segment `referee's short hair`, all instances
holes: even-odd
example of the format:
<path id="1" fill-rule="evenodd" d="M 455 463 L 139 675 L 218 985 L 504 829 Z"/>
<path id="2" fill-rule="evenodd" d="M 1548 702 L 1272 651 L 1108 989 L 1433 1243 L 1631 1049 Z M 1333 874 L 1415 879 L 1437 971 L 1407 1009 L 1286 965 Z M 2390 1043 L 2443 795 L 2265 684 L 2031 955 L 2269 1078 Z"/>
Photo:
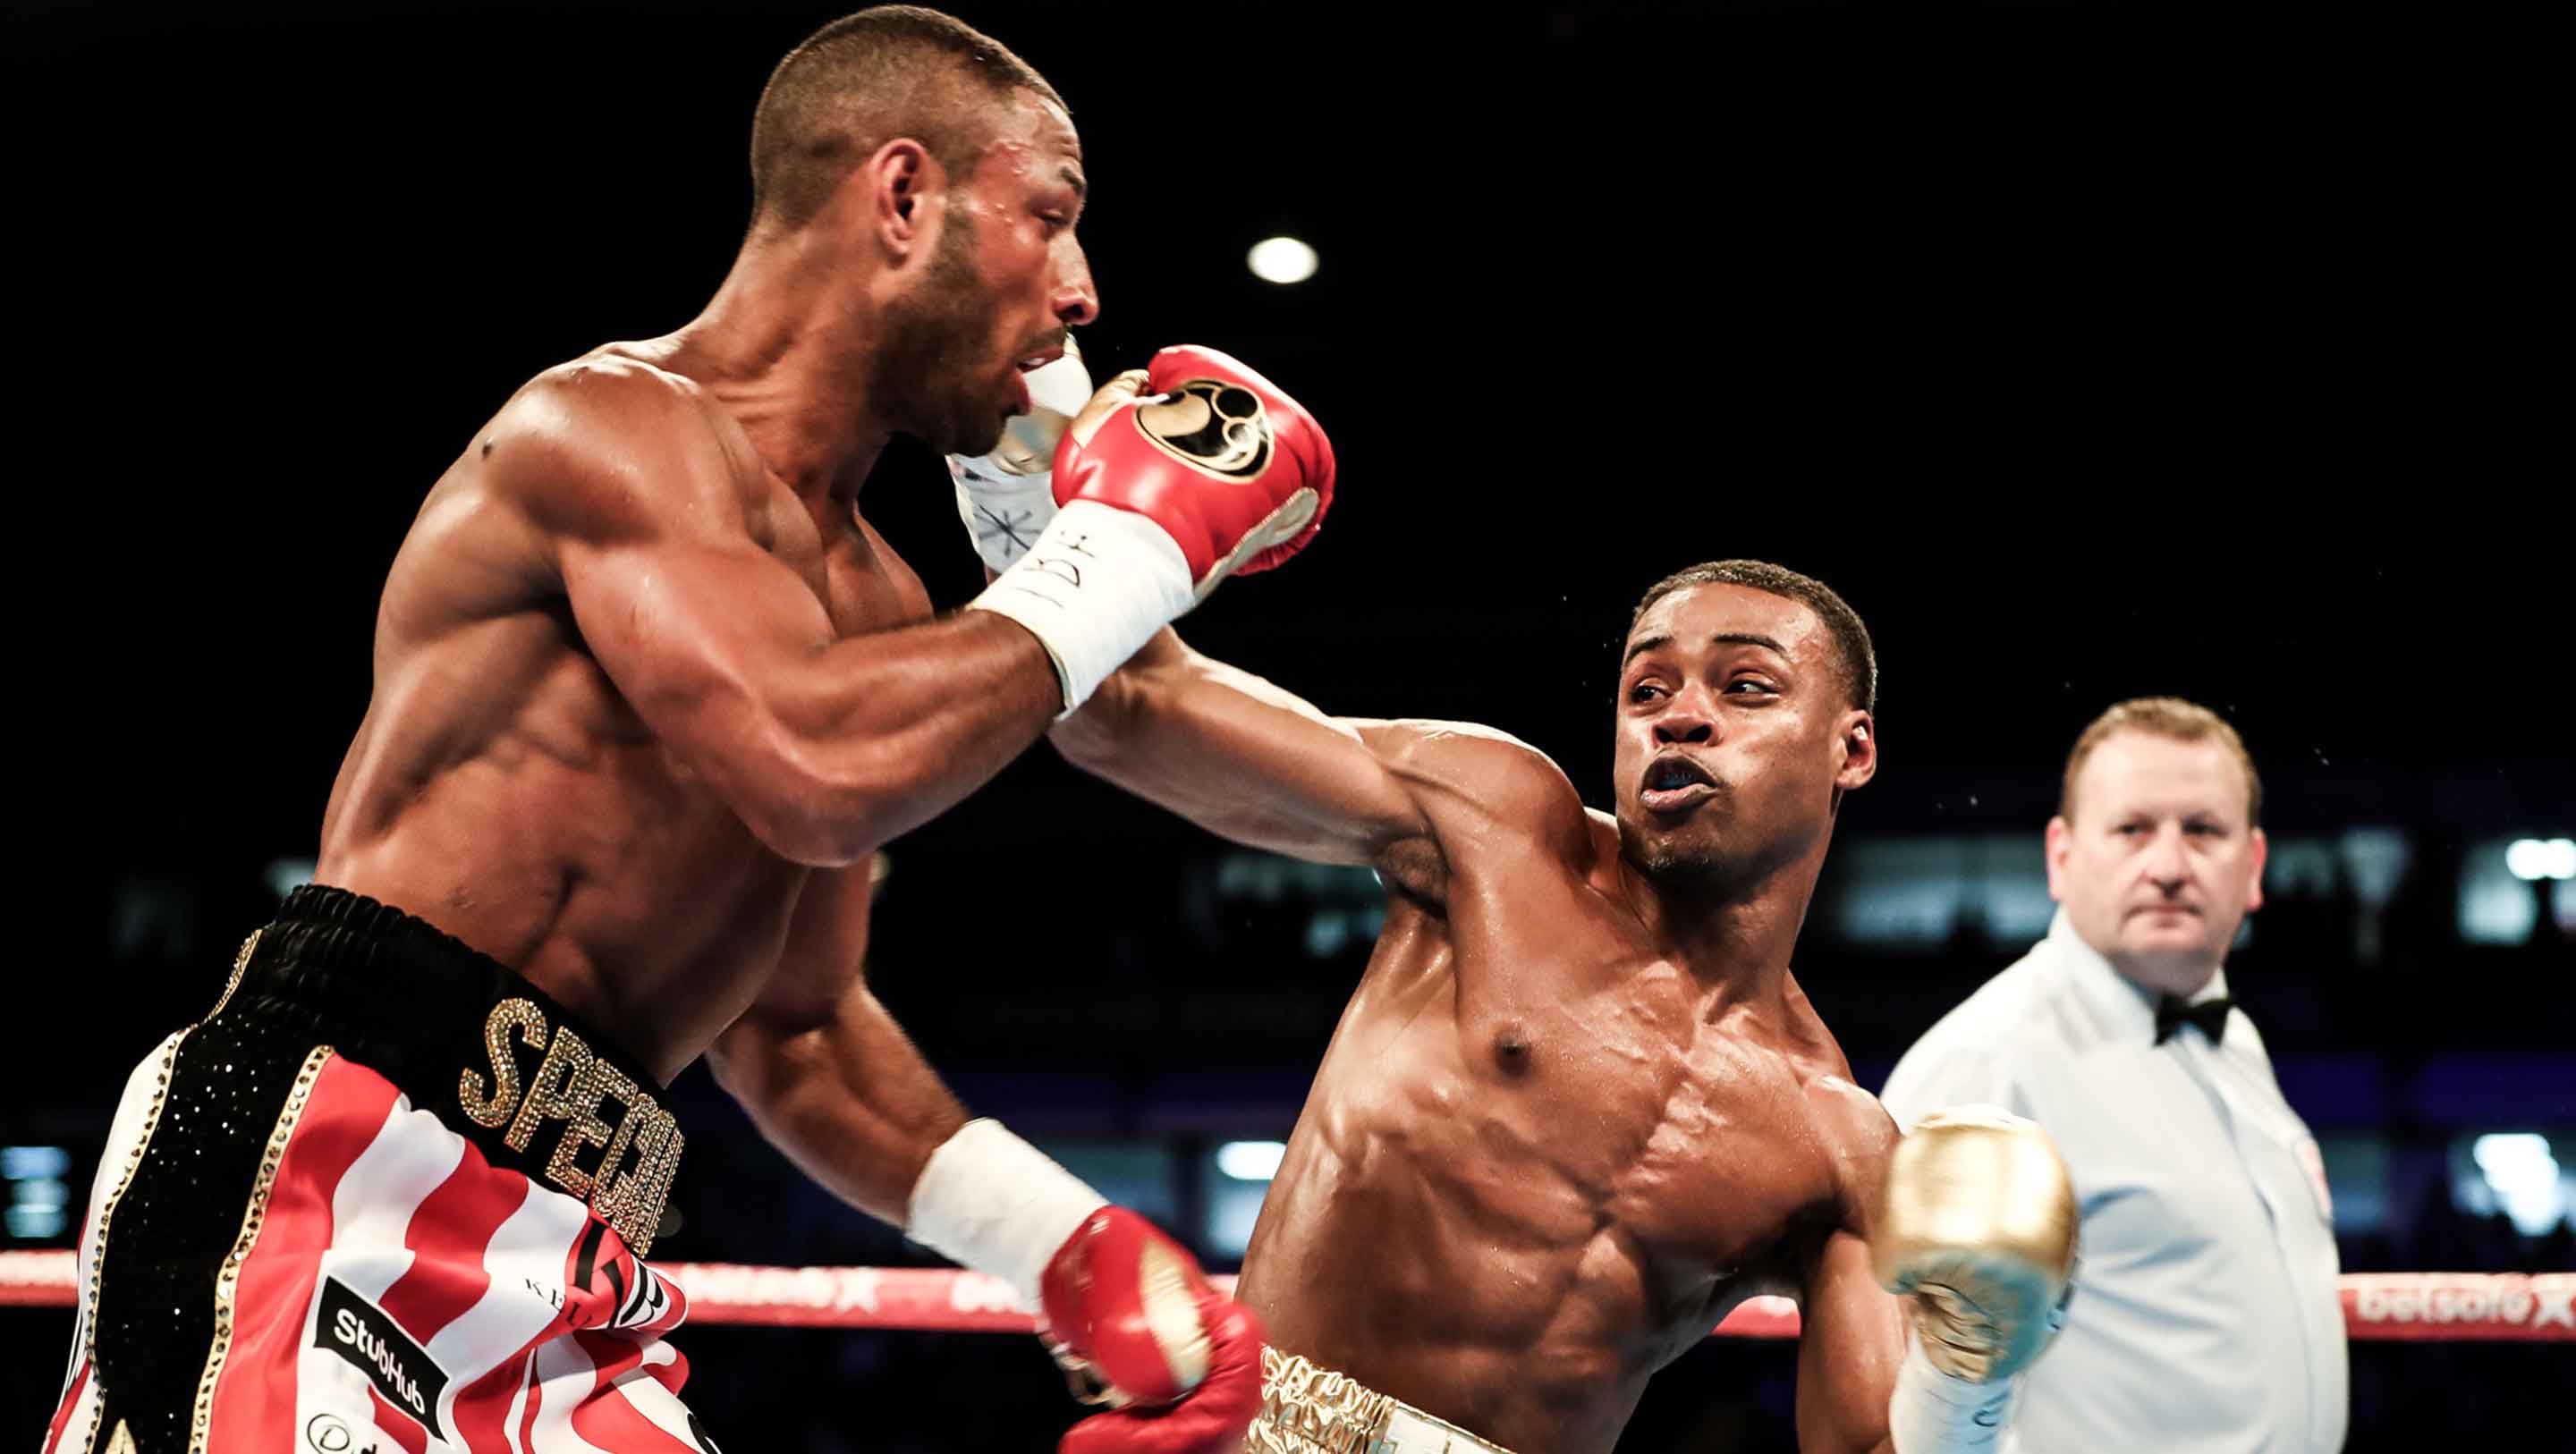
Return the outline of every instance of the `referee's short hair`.
<path id="1" fill-rule="evenodd" d="M 2098 716 L 2077 739 L 2065 765 L 2058 814 L 2070 823 L 2075 821 L 2077 776 L 2097 746 L 2119 732 L 2135 732 L 2188 743 L 2214 739 L 2226 747 L 2243 768 L 2248 788 L 2248 826 L 2259 826 L 2262 791 L 2259 774 L 2239 734 L 2222 716 L 2198 704 L 2175 697 L 2144 697 L 2117 703 Z"/>

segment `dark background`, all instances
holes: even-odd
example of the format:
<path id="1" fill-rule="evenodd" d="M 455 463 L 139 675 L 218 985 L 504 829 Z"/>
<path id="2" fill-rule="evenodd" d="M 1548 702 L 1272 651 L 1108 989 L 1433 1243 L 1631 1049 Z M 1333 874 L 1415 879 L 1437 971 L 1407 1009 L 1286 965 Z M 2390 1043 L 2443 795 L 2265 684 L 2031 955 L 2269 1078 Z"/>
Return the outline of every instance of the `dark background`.
<path id="1" fill-rule="evenodd" d="M 1869 621 L 1882 662 L 1882 777 L 1848 805 L 1799 974 L 1870 1086 L 1930 1020 L 2022 949 L 1964 912 L 1937 943 L 1894 944 L 1848 929 L 1868 846 L 2037 839 L 2068 743 L 2110 701 L 2170 691 L 2229 714 L 2260 761 L 2276 840 L 2392 829 L 2411 850 L 2394 896 L 2364 905 L 2344 880 L 2276 897 L 2230 974 L 2321 1140 L 2377 1150 L 2387 1214 L 2344 1239 L 2346 1270 L 2567 1267 L 2570 1250 L 2454 1204 L 2463 1135 L 2576 1127 L 2564 914 L 2544 900 L 2528 943 L 2466 943 L 2455 904 L 2481 844 L 2576 829 L 2562 678 L 2568 663 L 2566 452 L 2544 413 L 2543 214 L 2522 87 L 2493 57 L 2464 68 L 2436 35 L 2059 7 L 1607 6 L 1548 11 L 960 5 L 1054 80 L 1075 107 L 1095 196 L 1083 229 L 1106 305 L 1084 348 L 1101 376 L 1173 341 L 1234 351 L 1299 395 L 1334 434 L 1343 473 L 1327 530 L 1289 571 L 1229 586 L 1186 624 L 1192 641 L 1343 712 L 1489 721 L 1546 748 L 1605 806 L 1614 646 L 1644 585 L 1696 560 L 1751 554 L 1823 577 Z M 776 58 L 839 8 L 770 4 L 328 6 L 264 0 L 225 9 L 38 5 L 10 21 L 21 370 L 13 475 L 66 541 L 27 540 L 21 640 L 47 677 L 27 825 L 68 830 L 84 915 L 26 895 L 25 1018 L 0 1084 L 0 1139 L 70 1147 L 75 1203 L 126 1067 L 212 1000 L 231 948 L 273 906 L 272 866 L 310 858 L 329 779 L 365 705 L 373 596 L 423 490 L 519 381 L 570 354 L 685 323 L 721 278 L 745 221 L 750 107 Z M 879 990 L 971 1102 L 1044 1139 L 1166 1148 L 1175 1226 L 1196 1226 L 1215 1142 L 1284 1134 L 1366 947 L 1347 879 L 1285 876 L 1080 777 L 1040 749 L 943 819 L 898 842 L 874 952 Z M 1036 1449 L 1073 1413 L 1029 1340 L 696 1328 L 690 1400 L 729 1448 Z M 674 1260 L 891 1263 L 931 1259 L 801 1183 L 695 1070 L 678 1087 L 693 1135 Z M 2557 1351 L 2356 1345 L 2352 1449 L 2416 1448 L 2431 1432 L 2513 1434 Z M 1657 1380 L 1622 1449 L 1788 1449 L 1789 1348 L 1710 1343 Z M 899 440 L 864 506 L 948 609 L 981 583 L 935 460 Z M 66 1317 L 0 1310 L 0 1439 L 30 1438 L 50 1405 Z M 1282 230 L 1315 243 L 1323 271 L 1285 290 L 1244 272 L 1245 248 Z M 29 888 L 65 876 L 33 833 Z"/>

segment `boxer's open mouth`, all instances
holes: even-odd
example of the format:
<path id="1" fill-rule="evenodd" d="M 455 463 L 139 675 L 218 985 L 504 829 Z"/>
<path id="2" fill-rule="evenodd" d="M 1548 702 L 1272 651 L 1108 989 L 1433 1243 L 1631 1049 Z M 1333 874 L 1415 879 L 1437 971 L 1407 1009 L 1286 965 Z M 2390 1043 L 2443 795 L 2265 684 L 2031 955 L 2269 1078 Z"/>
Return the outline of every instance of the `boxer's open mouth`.
<path id="1" fill-rule="evenodd" d="M 1715 779 L 1696 762 L 1684 755 L 1672 754 L 1658 759 L 1648 766 L 1641 781 L 1641 801 L 1646 808 L 1656 813 L 1671 813 L 1686 809 L 1717 792 Z"/>

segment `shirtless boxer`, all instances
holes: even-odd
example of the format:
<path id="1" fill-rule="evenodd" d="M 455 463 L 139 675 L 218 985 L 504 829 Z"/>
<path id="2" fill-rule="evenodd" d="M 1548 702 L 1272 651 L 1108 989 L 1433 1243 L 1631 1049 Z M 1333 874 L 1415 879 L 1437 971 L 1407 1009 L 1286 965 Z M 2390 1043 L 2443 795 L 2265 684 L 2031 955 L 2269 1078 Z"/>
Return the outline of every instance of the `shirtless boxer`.
<path id="1" fill-rule="evenodd" d="M 1750 1295 L 1784 1293 L 1803 1302 L 1796 1420 L 1806 1450 L 1989 1448 L 2008 1415 L 2012 1374 L 2045 1344 L 2070 1273 L 2075 1212 L 2061 1163 L 2027 1121 L 1961 1112 L 1904 1139 L 1849 1069 L 1788 967 L 1842 797 L 1875 774 L 1874 661 L 1861 621 L 1820 583 L 1764 563 L 1727 562 L 1680 573 L 1648 591 L 1627 638 L 1616 715 L 1616 816 L 1587 810 L 1566 775 L 1533 748 L 1488 729 L 1446 723 L 1332 719 L 1271 684 L 1195 654 L 1165 632 L 1053 735 L 1070 760 L 1238 842 L 1318 861 L 1373 866 L 1389 893 L 1386 926 L 1325 1058 L 1257 1223 L 1237 1293 L 1267 1324 L 1265 1406 L 1247 1447 L 1259 1451 L 1609 1451 L 1649 1378 Z"/>
<path id="2" fill-rule="evenodd" d="M 1207 1287 L 1184 1251 L 988 1120 L 970 1122 L 861 980 L 872 850 L 971 792 L 1226 574 L 1294 550 L 1330 495 L 1330 448 L 1299 407 L 1221 355 L 1166 349 L 1152 376 L 1172 396 L 1056 453 L 1063 511 L 966 612 L 934 622 L 920 583 L 858 513 L 858 490 L 894 432 L 961 455 L 991 451 L 1097 301 L 1074 226 L 1086 191 L 1077 136 L 1056 93 L 999 44 L 938 13 L 889 7 L 830 24 L 781 62 L 753 126 L 754 219 L 732 271 L 702 315 L 667 338 L 603 346 L 519 389 L 431 490 L 390 571 L 376 622 L 373 698 L 328 799 L 316 878 L 243 948 L 207 1019 L 166 1039 L 134 1073 L 115 1119 L 79 1252 L 84 1302 L 47 1453 L 384 1449 L 492 1454 L 713 1449 L 677 1397 L 687 1365 L 658 1335 L 680 1322 L 684 1298 L 643 1264 L 686 1142 L 661 1092 L 699 1054 L 771 1139 L 838 1195 L 1043 1303 L 1055 1342 L 1161 1408 L 1099 1415 L 1068 1435 L 1067 1448 L 1210 1449 L 1235 1443 L 1258 1401 L 1258 1325 Z M 1193 425 L 1189 399 L 1224 398 L 1222 428 Z"/>

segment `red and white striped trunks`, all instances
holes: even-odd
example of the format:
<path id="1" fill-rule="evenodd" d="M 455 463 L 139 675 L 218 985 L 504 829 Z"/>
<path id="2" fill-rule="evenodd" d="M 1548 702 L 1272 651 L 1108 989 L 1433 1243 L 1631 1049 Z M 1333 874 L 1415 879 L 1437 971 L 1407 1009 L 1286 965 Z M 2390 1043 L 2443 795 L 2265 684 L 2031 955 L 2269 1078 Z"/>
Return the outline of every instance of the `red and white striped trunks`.
<path id="1" fill-rule="evenodd" d="M 658 1100 L 540 994 L 481 955 L 462 995 L 438 960 L 473 951 L 382 905 L 316 890 L 255 939 L 215 1015 L 166 1039 L 131 1075 L 102 1158 L 79 1251 L 82 1296 L 66 1387 L 43 1444 L 44 1454 L 434 1454 L 718 1454 L 679 1396 L 688 1364 L 661 1336 L 684 1319 L 685 1297 L 639 1259 L 618 1224 L 649 1213 L 634 1241 L 648 1247 L 679 1140 Z M 350 984 L 367 986 L 368 1009 L 351 1012 Z"/>

